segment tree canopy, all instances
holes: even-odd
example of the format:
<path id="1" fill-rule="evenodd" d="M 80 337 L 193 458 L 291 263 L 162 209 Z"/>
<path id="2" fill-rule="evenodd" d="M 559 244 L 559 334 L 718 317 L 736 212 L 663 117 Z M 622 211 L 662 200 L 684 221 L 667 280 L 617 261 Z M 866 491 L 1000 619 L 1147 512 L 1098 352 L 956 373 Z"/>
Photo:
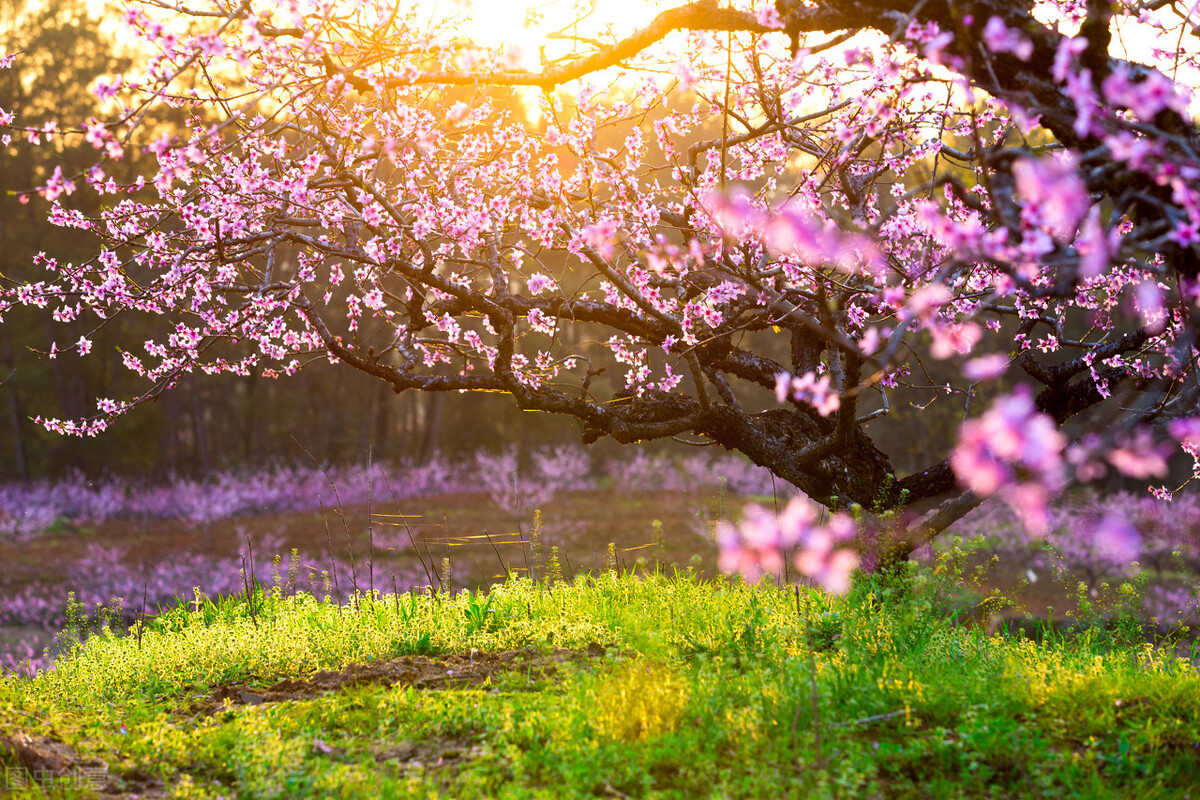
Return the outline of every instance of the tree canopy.
<path id="1" fill-rule="evenodd" d="M 124 20 L 149 46 L 146 62 L 94 86 L 109 116 L 29 129 L 6 113 L 9 131 L 38 141 L 81 136 L 96 149 L 96 163 L 71 175 L 59 168 L 37 187 L 54 223 L 95 236 L 94 257 L 70 263 L 49 250 L 37 258 L 41 279 L 7 284 L 0 306 L 27 305 L 85 332 L 48 350 L 47 358 L 89 358 L 96 332 L 121 315 L 156 315 L 171 324 L 165 336 L 123 343 L 122 364 L 145 381 L 137 396 L 99 399 L 94 416 L 38 420 L 52 431 L 93 435 L 194 372 L 284 376 L 329 361 L 405 390 L 507 392 L 521 408 L 574 417 L 585 441 L 682 437 L 738 450 L 822 503 L 901 512 L 901 553 L 941 530 L 984 497 L 1000 493 L 1036 528 L 1048 497 L 1071 480 L 1092 480 L 1110 469 L 1144 481 L 1165 479 L 1171 452 L 1200 450 L 1196 364 L 1200 314 L 1200 144 L 1192 109 L 1200 16 L 1170 2 L 893 2 L 889 0 L 707 0 L 669 8 L 633 32 L 572 30 L 572 49 L 528 70 L 513 48 L 466 41 L 452 24 L 394 0 L 132 2 Z M 879 445 L 900 406 L 930 409 L 934 401 L 963 421 L 958 443 L 902 477 Z M 154 170 L 122 182 L 113 167 L 131 150 L 153 155 Z M 186 131 L 156 131 L 148 115 L 164 106 L 187 114 Z M 76 198 L 91 193 L 106 203 L 98 214 L 84 213 Z"/>

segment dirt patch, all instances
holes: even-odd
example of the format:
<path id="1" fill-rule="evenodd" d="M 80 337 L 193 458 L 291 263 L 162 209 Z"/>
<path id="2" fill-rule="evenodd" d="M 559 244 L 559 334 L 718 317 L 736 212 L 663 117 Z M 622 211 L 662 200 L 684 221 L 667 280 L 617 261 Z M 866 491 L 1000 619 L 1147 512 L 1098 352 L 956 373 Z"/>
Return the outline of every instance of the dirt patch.
<path id="1" fill-rule="evenodd" d="M 379 748 L 374 754 L 376 761 L 382 764 L 390 762 L 396 764 L 401 770 L 428 768 L 454 768 L 481 755 L 483 747 L 472 741 L 461 738 L 420 742 L 402 741 Z"/>
<path id="2" fill-rule="evenodd" d="M 213 714 L 232 707 L 309 699 L 349 688 L 366 685 L 403 686 L 435 690 L 452 689 L 481 686 L 499 674 L 518 673 L 540 680 L 555 675 L 562 664 L 594 658 L 605 653 L 605 647 L 593 643 L 583 650 L 559 649 L 546 653 L 527 648 L 492 653 L 475 651 L 438 657 L 404 656 L 389 660 L 353 664 L 341 670 L 321 671 L 306 679 L 285 679 L 265 688 L 234 682 L 220 684 L 192 704 L 186 713 L 191 716 Z"/>
<path id="3" fill-rule="evenodd" d="M 0 752 L 7 752 L 15 762 L 15 768 L 5 767 L 1 789 L 14 790 L 36 786 L 88 790 L 105 797 L 166 798 L 166 792 L 162 782 L 150 775 L 139 771 L 119 775 L 110 773 L 108 764 L 99 758 L 82 759 L 71 746 L 48 737 L 17 732 L 0 738 Z"/>
<path id="4" fill-rule="evenodd" d="M 192 703 L 184 713 L 190 717 L 209 716 L 235 707 L 315 698 L 361 685 L 406 686 L 423 689 L 441 690 L 483 686 L 497 676 L 515 674 L 539 681 L 554 676 L 565 663 L 577 663 L 600 657 L 608 651 L 596 643 L 580 650 L 560 648 L 546 653 L 529 648 L 496 652 L 466 652 L 439 657 L 403 656 L 389 660 L 353 664 L 343 669 L 322 671 L 304 679 L 286 679 L 264 688 L 237 682 L 222 683 Z M 0 736 L 0 791 L 39 786 L 88 790 L 102 797 L 164 798 L 168 794 L 162 781 L 140 769 L 115 775 L 101 758 L 82 758 L 71 746 L 48 737 L 17 732 Z M 373 755 L 380 764 L 389 763 L 400 769 L 453 769 L 480 756 L 482 745 L 470 739 L 438 739 L 419 742 L 402 741 L 379 748 Z M 340 757 L 340 749 L 316 740 L 314 750 L 334 758 Z"/>

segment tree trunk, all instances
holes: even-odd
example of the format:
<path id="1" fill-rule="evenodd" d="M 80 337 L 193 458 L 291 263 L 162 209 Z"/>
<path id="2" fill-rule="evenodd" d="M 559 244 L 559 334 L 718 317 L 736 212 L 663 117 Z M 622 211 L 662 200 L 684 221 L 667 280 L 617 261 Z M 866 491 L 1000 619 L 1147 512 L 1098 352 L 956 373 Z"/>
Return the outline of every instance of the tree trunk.
<path id="1" fill-rule="evenodd" d="M 21 424 L 22 414 L 17 396 L 11 380 L 6 387 L 9 400 L 14 453 L 16 464 L 16 475 L 19 480 L 27 482 L 30 478 L 28 459 L 24 438 L 23 426 Z"/>
<path id="2" fill-rule="evenodd" d="M 390 437 L 391 422 L 390 413 L 394 401 L 394 394 L 388 386 L 381 382 L 376 382 L 376 404 L 374 424 L 374 430 L 372 436 L 374 446 L 378 448 L 380 452 L 387 452 L 387 448 Z"/>
<path id="3" fill-rule="evenodd" d="M 199 388 L 194 386 L 191 391 L 192 403 L 193 427 L 195 434 L 195 446 L 202 471 L 206 475 L 212 472 L 212 464 L 207 441 L 207 428 L 205 418 L 205 405 L 201 400 Z"/>
<path id="4" fill-rule="evenodd" d="M 429 463 L 437 452 L 440 439 L 440 430 L 443 417 L 444 396 L 440 393 L 432 393 L 424 396 L 426 408 L 418 458 L 418 463 L 423 464 Z"/>

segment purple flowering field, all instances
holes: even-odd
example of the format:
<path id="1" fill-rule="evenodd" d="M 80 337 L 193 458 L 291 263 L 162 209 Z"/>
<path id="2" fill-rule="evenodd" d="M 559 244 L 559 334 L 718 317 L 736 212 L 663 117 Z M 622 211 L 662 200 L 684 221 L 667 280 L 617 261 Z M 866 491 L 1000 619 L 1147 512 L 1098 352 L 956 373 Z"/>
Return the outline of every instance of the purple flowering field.
<path id="1" fill-rule="evenodd" d="M 380 512 L 368 542 L 366 512 L 371 503 L 381 512 L 400 503 L 428 500 L 436 507 L 487 507 L 482 526 L 506 536 L 516 572 L 520 556 L 509 535 L 519 514 L 527 528 L 535 510 L 546 509 L 546 520 L 552 520 L 556 497 L 604 489 L 624 496 L 630 492 L 772 494 L 771 473 L 736 457 L 701 454 L 678 460 L 638 450 L 628 459 L 598 464 L 584 448 L 564 446 L 535 450 L 522 459 L 514 448 L 493 454 L 482 450 L 460 461 L 438 457 L 420 466 L 407 462 L 322 468 L 290 465 L 251 471 L 221 471 L 202 480 L 178 477 L 157 485 L 118 480 L 92 481 L 79 474 L 63 481 L 0 485 L 0 552 L 11 553 L 21 566 L 0 577 L 0 667 L 9 672 L 48 664 L 44 651 L 53 634 L 67 623 L 67 592 L 93 617 L 111 616 L 114 628 L 133 623 L 145 603 L 146 612 L 195 596 L 196 589 L 211 597 L 243 591 L 243 557 L 253 554 L 255 576 L 264 586 L 279 581 L 293 588 L 346 599 L 353 585 L 366 590 L 368 546 L 379 565 L 377 589 L 430 585 L 430 574 L 413 553 L 409 532 Z M 685 515 L 673 524 L 692 545 L 712 548 L 703 538 L 705 522 Z M 481 580 L 497 570 L 494 562 L 485 570 L 456 550 L 453 560 L 464 581 Z M 587 538 L 588 522 L 574 519 L 546 527 L 550 536 Z M 429 550 L 428 524 L 411 521 L 435 570 L 445 554 Z M 621 531 L 609 531 L 601 541 L 574 548 L 580 561 L 620 537 Z M 631 551 L 652 537 L 648 517 L 628 542 Z M 461 532 L 465 540 L 481 532 L 472 518 Z M 490 545 L 477 540 L 471 549 L 492 558 Z M 580 512 L 585 516 L 601 517 L 603 507 Z M 658 508 L 653 515 L 669 518 L 670 509 Z"/>
<path id="2" fill-rule="evenodd" d="M 156 485 L 117 480 L 91 481 L 80 475 L 59 482 L 0 485 L 0 552 L 12 566 L 0 579 L 0 669 L 23 672 L 50 665 L 55 633 L 67 624 L 67 592 L 97 624 L 105 616 L 118 631 L 145 612 L 196 597 L 234 594 L 244 590 L 243 567 L 262 583 L 346 599 L 354 586 L 389 591 L 453 580 L 460 586 L 497 578 L 497 554 L 517 573 L 527 550 L 511 535 L 515 527 L 527 538 L 536 523 L 548 544 L 561 544 L 569 568 L 592 568 L 611 541 L 619 544 L 623 559 L 695 565 L 706 571 L 772 572 L 769 552 L 753 550 L 756 538 L 786 552 L 790 545 L 776 541 L 788 518 L 760 511 L 774 502 L 809 513 L 810 505 L 792 500 L 795 490 L 739 457 L 698 453 L 682 459 L 633 449 L 623 459 L 600 462 L 582 447 L 562 446 L 520 454 L 514 449 L 453 460 L 439 457 L 424 466 L 403 462 L 328 468 L 282 465 L 254 471 L 222 471 L 201 480 L 178 477 Z M 1200 570 L 1200 497 L 1182 492 L 1169 504 L 1146 494 L 1085 492 L 1068 496 L 1050 507 L 1046 536 L 1033 536 L 1011 505 L 993 500 L 959 522 L 937 547 L 918 550 L 917 560 L 932 566 L 959 537 L 975 565 L 999 555 L 997 570 L 976 579 L 980 594 L 996 588 L 1024 602 L 1028 613 L 1068 612 L 1084 598 L 1102 601 L 1122 582 L 1137 582 L 1144 617 L 1163 629 L 1200 618 L 1195 576 Z M 850 517 L 839 513 L 809 532 L 835 536 Z M 453 575 L 430 574 L 453 564 Z M 741 521 L 741 535 L 731 535 L 733 521 Z M 869 546 L 862 565 L 870 569 Z"/>

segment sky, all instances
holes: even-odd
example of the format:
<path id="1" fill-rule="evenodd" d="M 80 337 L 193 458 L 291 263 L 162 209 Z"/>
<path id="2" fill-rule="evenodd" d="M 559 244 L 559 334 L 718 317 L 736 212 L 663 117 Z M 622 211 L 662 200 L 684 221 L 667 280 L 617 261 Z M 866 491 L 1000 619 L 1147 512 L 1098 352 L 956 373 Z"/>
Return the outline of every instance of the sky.
<path id="1" fill-rule="evenodd" d="M 571 40 L 551 37 L 555 34 L 587 36 L 603 32 L 610 26 L 617 35 L 625 35 L 652 20 L 658 12 L 674 4 L 655 0 L 501 0 L 420 0 L 436 15 L 453 15 L 461 20 L 461 31 L 464 36 L 484 46 L 514 46 L 521 51 L 516 60 L 520 66 L 534 71 L 540 67 L 539 49 L 545 46 L 548 59 L 570 53 Z"/>

